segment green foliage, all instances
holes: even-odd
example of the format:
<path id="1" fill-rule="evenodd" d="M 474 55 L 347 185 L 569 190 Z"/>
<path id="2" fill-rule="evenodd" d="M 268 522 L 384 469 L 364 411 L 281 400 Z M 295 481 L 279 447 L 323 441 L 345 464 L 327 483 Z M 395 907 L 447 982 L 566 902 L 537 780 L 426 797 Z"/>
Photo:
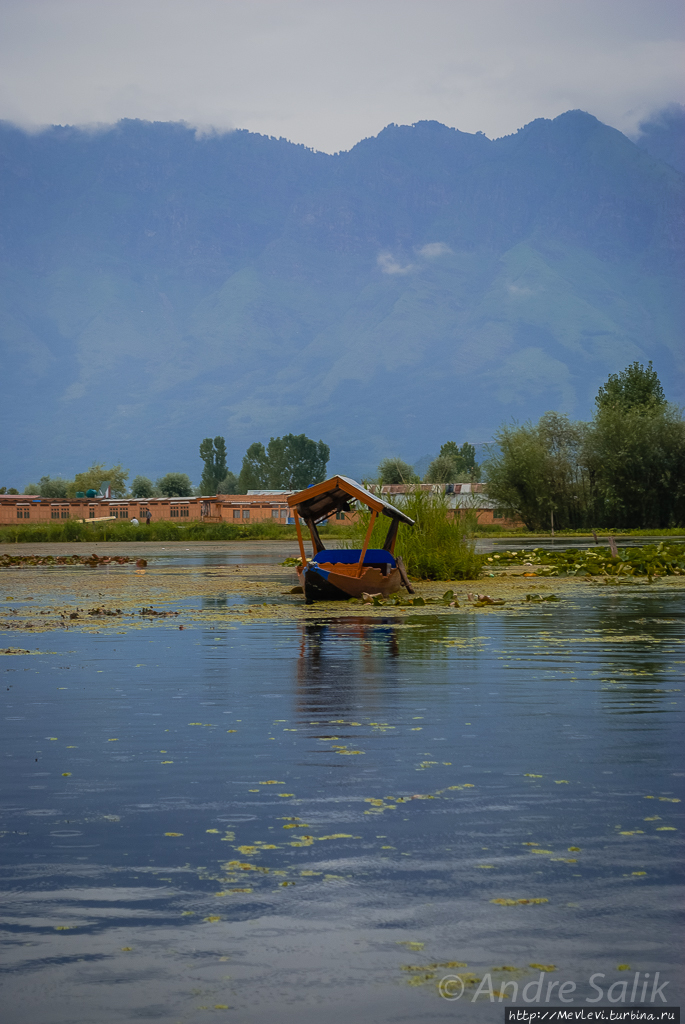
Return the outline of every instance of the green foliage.
<path id="1" fill-rule="evenodd" d="M 131 487 L 131 497 L 141 499 L 150 498 L 155 495 L 155 487 L 150 479 L 141 475 L 137 475 L 132 482 Z"/>
<path id="2" fill-rule="evenodd" d="M 455 461 L 447 455 L 440 455 L 430 463 L 424 478 L 424 481 L 428 483 L 439 483 L 456 482 L 459 475 Z"/>
<path id="3" fill-rule="evenodd" d="M 304 434 L 298 435 L 289 434 L 279 438 L 272 437 L 267 448 L 260 442 L 253 443 L 247 450 L 240 472 L 238 493 L 245 493 L 251 489 L 286 489 L 296 491 L 323 480 L 330 455 L 330 448 L 321 440 L 315 442 Z"/>
<path id="4" fill-rule="evenodd" d="M 168 521 L 152 521 L 150 526 L 136 527 L 125 521 L 98 523 L 84 523 L 74 520 L 0 527 L 0 543 L 78 542 L 89 543 L 106 541 L 143 543 L 151 541 L 179 542 L 198 541 L 220 541 L 266 539 L 281 540 L 295 537 L 295 527 L 284 527 L 272 522 L 257 522 L 247 525 L 239 525 L 231 523 L 208 523 L 194 521 L 181 525 Z M 338 537 L 340 531 L 334 530 L 331 535 Z"/>
<path id="5" fill-rule="evenodd" d="M 269 486 L 266 481 L 268 475 L 266 450 L 262 442 L 254 442 L 247 450 L 242 462 L 242 467 L 239 476 L 239 489 L 237 493 L 246 493 L 251 489 L 263 489 Z"/>
<path id="6" fill-rule="evenodd" d="M 415 578 L 441 580 L 476 579 L 480 574 L 484 556 L 476 554 L 473 536 L 475 518 L 470 515 L 454 517 L 444 495 L 418 489 L 403 496 L 402 503 L 396 502 L 403 512 L 415 521 L 413 528 L 399 524 L 395 554 L 401 556 L 409 574 Z M 379 516 L 376 521 L 369 546 L 382 548 L 390 522 L 386 516 Z M 372 514 L 365 511 L 360 514 L 359 526 L 360 532 L 354 540 L 360 547 Z"/>
<path id="7" fill-rule="evenodd" d="M 7 492 L 7 493 L 11 495 L 15 495 L 19 493 L 17 489 L 12 487 L 10 487 Z"/>
<path id="8" fill-rule="evenodd" d="M 235 494 L 244 493 L 239 490 L 239 479 L 233 472 L 228 471 L 223 479 L 218 483 L 216 493 L 219 494 Z"/>
<path id="9" fill-rule="evenodd" d="M 204 464 L 204 468 L 200 484 L 200 492 L 204 495 L 215 495 L 218 491 L 218 485 L 226 478 L 228 471 L 226 457 L 226 444 L 223 436 L 218 436 L 213 439 L 207 437 L 201 442 L 199 451 Z"/>
<path id="10" fill-rule="evenodd" d="M 434 483 L 461 482 L 472 482 L 480 480 L 481 468 L 475 461 L 475 447 L 466 441 L 460 449 L 456 442 L 450 441 L 442 445 L 439 456 L 430 464 L 425 476 L 425 482 Z"/>
<path id="11" fill-rule="evenodd" d="M 595 400 L 597 409 L 601 411 L 616 407 L 626 410 L 638 408 L 651 408 L 664 406 L 666 401 L 660 380 L 650 361 L 646 369 L 636 361 L 618 374 L 611 374 L 606 383 L 600 388 Z"/>
<path id="12" fill-rule="evenodd" d="M 300 490 L 310 485 L 323 481 L 330 456 L 330 447 L 321 440 L 315 442 L 304 434 L 298 435 L 289 434 L 279 438 L 271 438 L 267 451 L 269 466 L 269 485 L 279 489 Z"/>
<path id="13" fill-rule="evenodd" d="M 28 494 L 39 494 L 41 497 L 53 499 L 66 499 L 71 489 L 73 489 L 73 482 L 60 478 L 52 478 L 48 475 L 41 478 L 38 484 L 31 483 L 26 485 L 23 493 Z"/>
<path id="14" fill-rule="evenodd" d="M 110 483 L 112 497 L 123 497 L 126 493 L 127 488 L 126 481 L 128 477 L 128 470 L 124 470 L 120 463 L 106 470 L 104 463 L 94 463 L 89 469 L 76 475 L 73 481 L 68 483 L 67 494 L 69 498 L 75 497 L 77 492 L 85 492 L 90 489 L 99 490 L 104 481 Z"/>
<path id="15" fill-rule="evenodd" d="M 192 484 L 188 476 L 183 473 L 168 473 L 156 481 L 156 487 L 163 496 L 170 497 L 179 497 L 190 496 L 192 493 Z"/>
<path id="16" fill-rule="evenodd" d="M 488 557 L 487 561 L 494 567 L 528 564 L 532 565 L 539 576 L 595 576 L 616 577 L 674 575 L 685 575 L 685 544 L 661 542 L 657 545 L 651 544 L 640 547 L 623 547 L 614 555 L 609 547 L 595 547 L 584 550 L 570 548 L 564 551 L 551 551 L 540 548 L 517 551 L 506 551 Z"/>
<path id="17" fill-rule="evenodd" d="M 398 457 L 390 457 L 382 460 L 378 467 L 377 472 L 378 482 L 382 485 L 389 485 L 408 484 L 418 482 L 419 479 L 412 466 L 411 466 Z"/>
<path id="18" fill-rule="evenodd" d="M 584 465 L 592 484 L 589 517 L 601 525 L 612 524 L 621 527 L 664 527 L 685 525 L 685 423 L 679 410 L 671 406 L 655 403 L 627 406 L 617 404 L 601 407 L 587 436 L 583 454 Z"/>
<path id="19" fill-rule="evenodd" d="M 520 517 L 529 529 L 548 529 L 553 513 L 555 526 L 561 529 L 580 527 L 585 521 L 589 497 L 589 481 L 581 463 L 581 453 L 586 431 L 584 424 L 571 422 L 567 417 L 556 413 L 546 413 L 536 425 L 503 425 L 495 434 L 496 447 L 491 445 L 489 460 L 485 463 L 488 485 L 488 496 L 501 507 L 509 518 Z"/>
<path id="20" fill-rule="evenodd" d="M 518 515 L 530 530 L 549 529 L 553 513 L 555 526 L 563 530 L 609 526 L 621 528 L 666 528 L 685 525 L 685 424 L 680 410 L 665 401 L 660 383 L 650 364 L 646 370 L 636 362 L 620 374 L 612 375 L 597 395 L 595 416 L 591 423 L 574 423 L 556 413 L 546 413 L 536 425 L 504 426 L 494 435 L 498 446 L 491 448 L 486 468 L 489 496 L 511 516 Z"/>

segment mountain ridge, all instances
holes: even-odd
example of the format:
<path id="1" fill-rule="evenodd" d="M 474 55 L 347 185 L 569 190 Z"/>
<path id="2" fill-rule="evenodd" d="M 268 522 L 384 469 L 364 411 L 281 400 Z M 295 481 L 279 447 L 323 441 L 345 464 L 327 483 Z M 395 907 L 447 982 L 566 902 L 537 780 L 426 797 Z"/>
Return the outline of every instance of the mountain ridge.
<path id="1" fill-rule="evenodd" d="M 323 438 L 332 448 L 331 466 L 366 475 L 388 453 L 413 458 L 449 439 L 483 442 L 502 419 L 535 417 L 551 407 L 586 417 L 599 382 L 634 359 L 653 359 L 674 400 L 682 401 L 683 175 L 590 114 L 572 110 L 551 121 L 537 118 L 512 135 L 494 141 L 428 121 L 388 128 L 339 155 L 322 154 L 292 143 L 241 131 L 201 137 L 182 124 L 124 121 L 102 132 L 55 128 L 34 135 L 0 124 L 0 332 L 5 378 L 4 437 L 20 434 L 3 458 L 4 475 L 71 474 L 94 460 L 123 461 L 135 473 L 155 476 L 172 469 L 199 476 L 198 444 L 203 436 L 225 434 L 233 470 L 250 442 L 293 431 Z"/>

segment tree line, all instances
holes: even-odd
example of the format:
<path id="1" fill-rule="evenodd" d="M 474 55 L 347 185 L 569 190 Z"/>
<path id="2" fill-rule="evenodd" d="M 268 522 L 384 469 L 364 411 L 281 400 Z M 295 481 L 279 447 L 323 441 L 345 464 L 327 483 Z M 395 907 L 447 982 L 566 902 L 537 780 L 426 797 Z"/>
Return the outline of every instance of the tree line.
<path id="1" fill-rule="evenodd" d="M 477 464 L 475 447 L 466 441 L 460 448 L 456 442 L 450 440 L 441 446 L 439 455 L 431 462 L 423 478 L 424 483 L 438 483 L 475 482 L 481 480 L 481 467 Z M 377 469 L 377 482 L 383 485 L 407 484 L 423 482 L 412 466 L 398 457 L 389 457 L 382 460 Z"/>
<path id="2" fill-rule="evenodd" d="M 450 441 L 443 444 L 422 479 L 428 483 L 475 482 L 485 478 L 487 493 L 508 518 L 520 518 L 528 529 L 661 528 L 685 526 L 685 423 L 680 409 L 667 401 L 654 366 L 634 362 L 619 374 L 611 374 L 596 396 L 592 421 L 573 421 L 558 412 L 546 412 L 537 423 L 505 424 L 496 431 L 485 462 L 477 464 L 474 444 Z M 198 447 L 203 469 L 199 488 L 194 488 L 186 473 L 169 473 L 153 481 L 137 475 L 127 489 L 128 471 L 118 464 L 109 468 L 98 462 L 72 480 L 43 476 L 38 484 L 28 484 L 24 491 L 55 499 L 67 499 L 109 481 L 113 497 L 136 497 L 244 494 L 249 490 L 299 490 L 324 479 L 330 455 L 329 445 L 300 434 L 271 438 L 267 446 L 258 441 L 248 446 L 238 475 L 228 469 L 225 438 L 205 438 Z M 381 484 L 408 484 L 421 482 L 413 467 L 398 457 L 382 459 L 376 477 Z"/>
<path id="3" fill-rule="evenodd" d="M 167 473 L 154 482 L 146 476 L 136 475 L 128 487 L 129 471 L 119 464 L 107 468 L 104 463 L 96 463 L 72 479 L 44 476 L 36 483 L 28 483 L 23 492 L 54 500 L 68 500 L 91 489 L 97 491 L 107 482 L 114 498 L 178 497 L 223 494 L 246 494 L 248 490 L 299 490 L 323 480 L 330 455 L 330 447 L 321 440 L 317 442 L 303 435 L 288 434 L 282 437 L 271 438 L 267 446 L 255 441 L 247 450 L 238 476 L 228 469 L 226 444 L 223 436 L 203 439 L 199 447 L 203 468 L 199 487 L 194 487 L 188 475 L 180 472 Z M 15 488 L 1 488 L 0 493 L 18 494 Z"/>
<path id="4" fill-rule="evenodd" d="M 518 516 L 529 529 L 662 528 L 685 526 L 685 423 L 680 409 L 667 401 L 651 361 L 646 368 L 636 361 L 618 374 L 611 374 L 596 396 L 594 414 L 591 422 L 575 422 L 557 412 L 547 412 L 538 422 L 500 426 L 484 466 L 488 494 L 510 517 Z"/>
<path id="5" fill-rule="evenodd" d="M 291 433 L 281 437 L 271 438 L 267 446 L 258 441 L 248 447 L 238 476 L 228 470 L 226 459 L 226 446 L 223 436 L 204 439 L 199 447 L 204 466 L 201 484 L 202 494 L 245 494 L 249 490 L 300 490 L 325 478 L 326 469 L 330 456 L 330 447 L 321 440 L 317 442 L 309 438 L 305 434 L 295 435 Z"/>

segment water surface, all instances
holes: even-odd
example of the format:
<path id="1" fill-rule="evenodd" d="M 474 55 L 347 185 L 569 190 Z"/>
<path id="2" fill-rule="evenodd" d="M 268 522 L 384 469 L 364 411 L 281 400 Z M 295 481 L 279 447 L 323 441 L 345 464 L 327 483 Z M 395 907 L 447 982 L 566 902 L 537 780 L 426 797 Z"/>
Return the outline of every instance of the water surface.
<path id="1" fill-rule="evenodd" d="M 505 980 L 523 987 L 542 978 L 542 1002 L 549 983 L 574 981 L 573 1005 L 586 1005 L 591 975 L 607 995 L 608 986 L 659 972 L 672 1006 L 682 994 L 678 971 L 682 780 L 680 753 L 685 602 L 681 594 L 629 587 L 529 609 L 522 616 L 355 618 L 259 622 L 181 631 L 171 623 L 118 635 L 44 634 L 40 653 L 0 661 L 4 686 L 2 808 L 4 916 L 4 1019 L 15 1024 L 104 1024 L 130 1020 L 280 1022 L 501 1021 L 504 1005 L 478 986 L 489 977 L 496 994 Z M 440 998 L 437 985 L 444 975 L 461 975 L 466 991 L 456 1002 Z M 26 637 L 5 632 L 3 644 L 25 647 Z"/>

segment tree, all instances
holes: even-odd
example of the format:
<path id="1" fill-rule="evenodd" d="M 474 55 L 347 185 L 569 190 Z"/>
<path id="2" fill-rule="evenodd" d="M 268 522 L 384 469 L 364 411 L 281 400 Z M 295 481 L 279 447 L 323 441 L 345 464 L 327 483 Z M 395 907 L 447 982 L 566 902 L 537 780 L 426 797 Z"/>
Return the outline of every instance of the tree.
<path id="1" fill-rule="evenodd" d="M 239 478 L 239 489 L 237 493 L 245 494 L 249 489 L 267 489 L 267 475 L 268 471 L 266 450 L 262 442 L 254 442 L 247 450 L 242 462 L 242 466 Z"/>
<path id="2" fill-rule="evenodd" d="M 460 449 L 456 442 L 450 441 L 442 445 L 439 456 L 429 465 L 424 481 L 432 483 L 461 482 L 470 482 L 479 480 L 481 475 L 481 469 L 475 460 L 475 447 L 466 441 Z"/>
<path id="3" fill-rule="evenodd" d="M 168 473 L 156 481 L 156 487 L 163 496 L 170 497 L 181 497 L 190 496 L 192 491 L 192 484 L 188 476 L 183 473 Z"/>
<path id="4" fill-rule="evenodd" d="M 271 437 L 267 448 L 260 442 L 255 442 L 248 448 L 243 460 L 239 481 L 239 493 L 246 493 L 249 489 L 299 490 L 323 480 L 330 455 L 330 448 L 321 440 L 315 442 L 304 434 L 298 435 L 289 434 L 278 438 Z"/>
<path id="5" fill-rule="evenodd" d="M 201 493 L 207 495 L 218 493 L 218 484 L 226 478 L 228 472 L 226 458 L 226 446 L 224 437 L 218 436 L 213 439 L 207 437 L 201 442 L 199 451 L 204 464 L 200 487 Z"/>
<path id="6" fill-rule="evenodd" d="M 389 457 L 382 460 L 379 465 L 377 471 L 378 482 L 382 485 L 392 485 L 417 483 L 419 479 L 412 466 L 402 460 L 398 457 Z"/>
<path id="7" fill-rule="evenodd" d="M 511 515 L 519 515 L 530 529 L 544 529 L 550 526 L 552 513 L 557 527 L 662 528 L 685 525 L 685 425 L 681 411 L 666 401 L 661 384 L 650 363 L 646 369 L 635 362 L 619 374 L 611 375 L 596 397 L 596 411 L 592 423 L 573 423 L 557 413 L 546 413 L 536 425 L 502 426 L 496 434 L 497 447 L 492 449 L 486 467 L 489 496 Z"/>
<path id="8" fill-rule="evenodd" d="M 244 493 L 239 490 L 239 481 L 235 474 L 229 471 L 228 471 L 223 480 L 218 483 L 216 493 L 219 494 L 235 494 Z"/>
<path id="9" fill-rule="evenodd" d="M 593 517 L 598 523 L 627 528 L 666 528 L 685 524 L 685 426 L 680 410 L 668 404 L 643 403 L 630 406 L 619 404 L 600 407 L 587 434 L 583 455 L 592 483 L 592 503 Z"/>
<path id="10" fill-rule="evenodd" d="M 660 380 L 650 361 L 646 369 L 636 361 L 618 374 L 611 374 L 606 383 L 600 388 L 595 400 L 598 412 L 611 408 L 620 408 L 624 410 L 642 408 L 663 408 L 667 403 Z"/>
<path id="11" fill-rule="evenodd" d="M 549 529 L 553 515 L 555 528 L 578 528 L 584 526 L 590 501 L 590 481 L 582 459 L 582 451 L 587 429 L 586 424 L 570 422 L 567 417 L 554 412 L 547 412 L 537 424 L 503 425 L 495 434 L 496 446 L 491 446 L 488 460 L 485 465 L 488 495 L 512 518 L 520 517 L 529 529 Z"/>
<path id="12" fill-rule="evenodd" d="M 76 474 L 74 481 L 68 484 L 68 497 L 75 497 L 76 492 L 85 492 L 90 489 L 99 490 L 103 483 L 108 482 L 110 486 L 112 497 L 123 497 L 126 493 L 126 482 L 129 471 L 123 469 L 120 463 L 106 470 L 104 463 L 94 463 L 89 469 L 82 473 Z"/>
<path id="13" fill-rule="evenodd" d="M 24 493 L 39 494 L 41 497 L 51 499 L 66 499 L 71 492 L 76 490 L 72 481 L 60 478 L 52 478 L 48 475 L 41 477 L 39 484 L 27 484 Z"/>
<path id="14" fill-rule="evenodd" d="M 266 452 L 268 468 L 268 486 L 277 489 L 300 490 L 310 485 L 324 480 L 326 467 L 330 457 L 330 447 L 321 440 L 317 442 L 309 438 L 305 434 L 295 435 L 291 433 L 280 438 L 271 438 Z"/>
<path id="15" fill-rule="evenodd" d="M 440 455 L 430 463 L 424 478 L 425 482 L 430 483 L 444 483 L 457 481 L 459 474 L 455 461 L 448 456 Z"/>
<path id="16" fill-rule="evenodd" d="M 146 477 L 138 475 L 133 479 L 131 486 L 131 497 L 142 499 L 154 497 L 155 489 L 151 480 Z"/>

